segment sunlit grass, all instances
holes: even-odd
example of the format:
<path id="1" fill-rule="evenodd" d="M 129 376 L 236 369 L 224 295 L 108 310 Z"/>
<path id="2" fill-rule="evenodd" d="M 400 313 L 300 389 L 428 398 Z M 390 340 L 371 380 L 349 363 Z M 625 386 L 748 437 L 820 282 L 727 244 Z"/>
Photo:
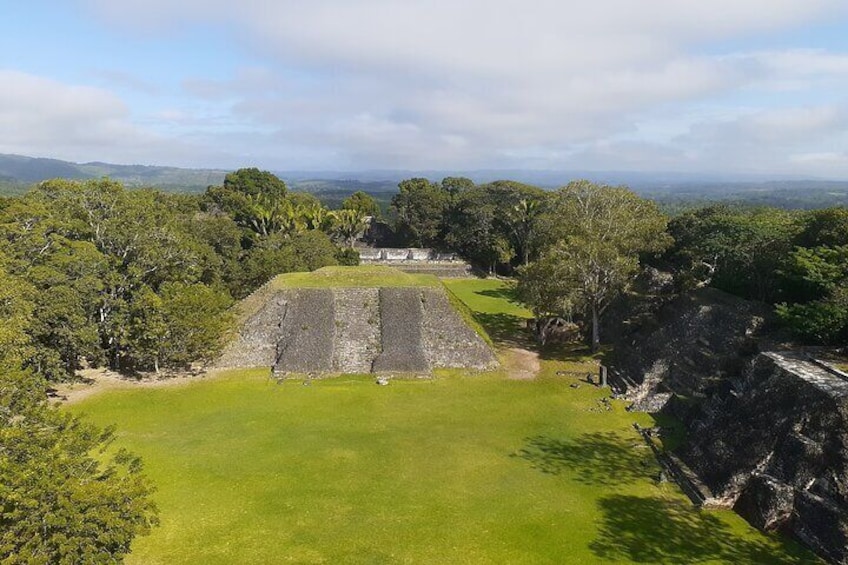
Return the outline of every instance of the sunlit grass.
<path id="1" fill-rule="evenodd" d="M 349 287 L 397 287 L 420 286 L 439 286 L 439 279 L 432 275 L 422 274 L 409 274 L 395 268 L 386 266 L 373 266 L 339 267 L 325 267 L 312 272 L 289 273 L 277 276 L 271 283 L 276 288 L 316 288 Z"/>

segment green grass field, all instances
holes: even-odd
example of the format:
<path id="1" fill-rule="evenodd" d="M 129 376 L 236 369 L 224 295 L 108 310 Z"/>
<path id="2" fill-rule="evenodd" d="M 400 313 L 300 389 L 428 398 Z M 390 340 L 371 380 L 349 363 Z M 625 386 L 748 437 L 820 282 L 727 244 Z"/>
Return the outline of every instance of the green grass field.
<path id="1" fill-rule="evenodd" d="M 815 559 L 793 543 L 758 533 L 733 513 L 695 510 L 673 485 L 655 482 L 659 468 L 632 428 L 633 421 L 650 426 L 650 416 L 627 413 L 619 402 L 608 412 L 601 401 L 606 392 L 555 374 L 567 362 L 548 360 L 536 381 L 508 381 L 498 374 L 467 376 L 450 373 L 431 380 L 403 380 L 380 388 L 368 377 L 345 377 L 310 382 L 269 380 L 266 370 L 233 372 L 179 386 L 114 390 L 70 407 L 101 425 L 116 424 L 120 443 L 143 457 L 148 475 L 156 482 L 162 524 L 150 535 L 135 541 L 129 563 L 669 563 L 815 563 Z M 520 326 L 526 312 L 510 302 L 502 282 L 470 280 L 447 283 L 495 338 L 504 324 Z"/>
<path id="2" fill-rule="evenodd" d="M 318 288 L 341 287 L 398 287 L 421 286 L 439 286 L 439 280 L 435 276 L 423 274 L 408 274 L 394 268 L 385 266 L 362 266 L 354 267 L 335 266 L 322 268 L 312 272 L 301 272 L 282 274 L 273 279 L 271 285 L 275 288 Z"/>

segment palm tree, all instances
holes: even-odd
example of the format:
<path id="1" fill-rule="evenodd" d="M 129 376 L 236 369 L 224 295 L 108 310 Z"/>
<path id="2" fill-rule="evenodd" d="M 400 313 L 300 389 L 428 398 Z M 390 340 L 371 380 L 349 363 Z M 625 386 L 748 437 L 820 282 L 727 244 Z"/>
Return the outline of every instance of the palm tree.
<path id="1" fill-rule="evenodd" d="M 539 201 L 523 198 L 507 212 L 506 221 L 515 244 L 515 249 L 522 264 L 528 265 L 535 238 L 536 220 L 541 210 Z"/>
<path id="2" fill-rule="evenodd" d="M 355 241 L 362 236 L 367 228 L 367 223 L 365 215 L 361 211 L 346 209 L 330 212 L 333 218 L 332 234 L 334 238 L 340 241 L 347 247 L 352 248 Z"/>

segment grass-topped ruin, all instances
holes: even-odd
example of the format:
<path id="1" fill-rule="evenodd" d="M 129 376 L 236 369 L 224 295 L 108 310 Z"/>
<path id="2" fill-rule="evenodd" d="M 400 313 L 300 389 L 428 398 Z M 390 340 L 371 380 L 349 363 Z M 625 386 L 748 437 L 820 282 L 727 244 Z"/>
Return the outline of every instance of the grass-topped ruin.
<path id="1" fill-rule="evenodd" d="M 240 331 L 218 363 L 218 367 L 273 367 L 275 373 L 357 374 L 374 373 L 428 374 L 434 369 L 491 369 L 497 365 L 497 360 L 486 341 L 487 337 L 460 304 L 437 278 L 427 275 L 410 275 L 389 267 L 327 267 L 311 273 L 292 273 L 278 276 L 247 299 L 240 307 Z"/>

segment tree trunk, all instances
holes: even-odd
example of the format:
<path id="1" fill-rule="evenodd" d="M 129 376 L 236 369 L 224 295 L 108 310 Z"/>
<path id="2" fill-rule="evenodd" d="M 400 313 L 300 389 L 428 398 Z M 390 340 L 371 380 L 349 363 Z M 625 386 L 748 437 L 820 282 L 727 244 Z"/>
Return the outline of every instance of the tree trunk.
<path id="1" fill-rule="evenodd" d="M 592 307 L 592 327 L 591 352 L 597 352 L 599 348 L 600 344 L 599 335 L 599 320 L 598 309 L 597 304 L 593 302 Z"/>

